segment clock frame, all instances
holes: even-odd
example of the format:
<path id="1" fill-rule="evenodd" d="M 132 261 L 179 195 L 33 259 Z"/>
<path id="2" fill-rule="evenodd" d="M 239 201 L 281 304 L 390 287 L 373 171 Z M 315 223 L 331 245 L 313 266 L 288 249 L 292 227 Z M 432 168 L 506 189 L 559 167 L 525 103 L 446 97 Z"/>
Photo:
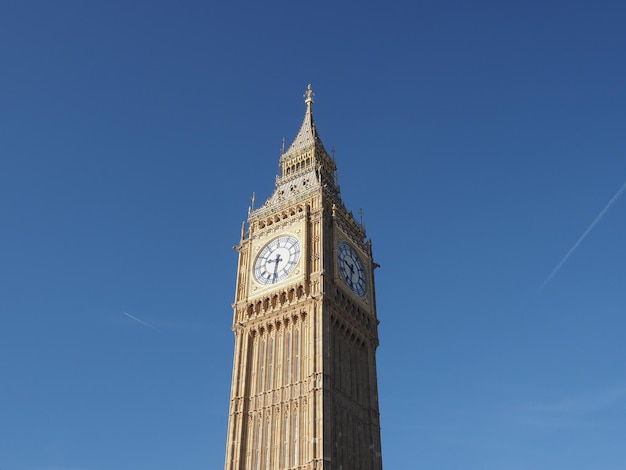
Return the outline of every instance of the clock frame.
<path id="1" fill-rule="evenodd" d="M 301 247 L 298 238 L 289 234 L 283 234 L 266 243 L 260 250 L 255 260 L 253 267 L 253 275 L 256 282 L 264 286 L 268 286 L 276 284 L 288 277 L 293 271 L 297 265 L 301 255 Z"/>
<path id="2" fill-rule="evenodd" d="M 367 290 L 367 284 L 366 273 L 361 258 L 353 247 L 349 244 L 345 242 L 340 242 L 337 247 L 337 260 L 340 272 L 344 281 L 354 294 L 360 297 L 365 297 Z"/>

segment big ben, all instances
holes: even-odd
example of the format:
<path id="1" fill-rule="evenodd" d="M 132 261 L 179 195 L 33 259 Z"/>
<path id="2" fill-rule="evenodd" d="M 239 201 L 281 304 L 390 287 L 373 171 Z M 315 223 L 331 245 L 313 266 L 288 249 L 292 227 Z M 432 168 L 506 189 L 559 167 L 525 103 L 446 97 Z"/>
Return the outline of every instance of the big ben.
<path id="1" fill-rule="evenodd" d="M 336 165 L 325 149 L 315 126 L 312 109 L 314 96 L 310 84 L 305 94 L 306 109 L 303 123 L 291 146 L 280 155 L 280 169 L 274 192 L 264 204 L 250 210 L 237 249 L 239 256 L 233 322 L 235 345 L 225 464 L 225 470 L 308 469 L 340 470 L 382 470 L 376 363 L 376 350 L 378 346 L 378 322 L 376 309 L 372 247 L 363 227 L 345 207 L 336 178 Z"/>

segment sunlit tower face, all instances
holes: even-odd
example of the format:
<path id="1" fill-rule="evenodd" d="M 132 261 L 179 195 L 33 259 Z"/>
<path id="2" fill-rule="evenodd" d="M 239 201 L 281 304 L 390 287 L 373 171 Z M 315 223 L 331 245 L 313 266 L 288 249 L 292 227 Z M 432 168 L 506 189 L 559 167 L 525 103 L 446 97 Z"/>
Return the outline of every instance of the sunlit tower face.
<path id="1" fill-rule="evenodd" d="M 291 146 L 280 157 L 281 174 L 276 178 L 276 190 L 261 207 L 251 207 L 238 245 L 239 261 L 233 323 L 235 343 L 225 470 L 256 469 L 311 469 L 382 470 L 375 355 L 378 339 L 371 242 L 366 239 L 365 230 L 345 207 L 335 180 L 336 168 L 334 160 L 327 153 L 316 130 L 312 112 L 313 93 L 309 85 L 305 95 L 306 111 L 303 123 Z"/>

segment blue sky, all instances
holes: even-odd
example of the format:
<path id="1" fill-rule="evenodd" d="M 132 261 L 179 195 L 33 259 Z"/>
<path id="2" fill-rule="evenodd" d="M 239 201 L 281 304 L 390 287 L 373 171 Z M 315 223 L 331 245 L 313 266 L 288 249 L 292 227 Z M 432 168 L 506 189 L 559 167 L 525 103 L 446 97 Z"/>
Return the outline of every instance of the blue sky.
<path id="1" fill-rule="evenodd" d="M 361 207 L 379 268 L 376 280 L 381 343 L 378 359 L 384 465 L 386 469 L 471 470 L 611 470 L 624 469 L 626 424 L 626 196 L 618 192 L 626 181 L 625 3 L 616 1 L 557 1 L 479 2 L 164 2 L 6 1 L 0 7 L 0 469 L 5 470 L 126 470 L 217 469 L 223 466 L 233 345 L 231 326 L 239 232 L 253 192 L 263 201 L 273 189 L 282 137 L 292 142 L 305 111 L 302 95 L 309 82 L 316 93 L 315 118 L 326 148 L 335 147 L 343 199 L 356 213 Z"/>

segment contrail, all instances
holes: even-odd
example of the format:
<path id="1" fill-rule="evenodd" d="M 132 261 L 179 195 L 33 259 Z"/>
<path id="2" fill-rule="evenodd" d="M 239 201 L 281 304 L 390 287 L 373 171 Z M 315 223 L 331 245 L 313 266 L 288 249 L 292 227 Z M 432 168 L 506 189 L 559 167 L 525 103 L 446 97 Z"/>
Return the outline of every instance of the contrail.
<path id="1" fill-rule="evenodd" d="M 150 324 L 130 314 L 126 312 L 122 312 L 123 314 L 136 321 L 145 326 L 153 329 L 158 331 L 157 328 Z"/>
<path id="2" fill-rule="evenodd" d="M 626 181 L 615 194 L 577 241 L 558 264 L 542 284 L 540 290 L 544 288 L 553 278 L 562 266 L 595 226 L 603 217 L 610 207 L 619 197 L 626 188 Z"/>

